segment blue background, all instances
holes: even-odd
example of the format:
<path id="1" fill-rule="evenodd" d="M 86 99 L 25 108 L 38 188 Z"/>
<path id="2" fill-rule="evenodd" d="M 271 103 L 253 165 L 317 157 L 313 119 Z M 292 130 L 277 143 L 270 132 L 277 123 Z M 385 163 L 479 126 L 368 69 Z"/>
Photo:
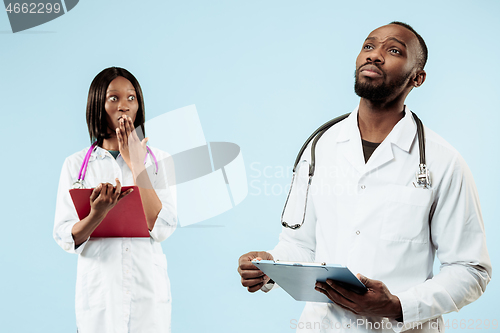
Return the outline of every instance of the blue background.
<path id="1" fill-rule="evenodd" d="M 290 320 L 299 318 L 304 304 L 292 300 L 284 291 L 250 294 L 242 287 L 236 269 L 239 256 L 251 250 L 266 250 L 275 247 L 280 229 L 279 219 L 291 175 L 290 167 L 302 142 L 318 126 L 327 120 L 353 110 L 359 101 L 353 90 L 354 63 L 363 41 L 370 31 L 393 20 L 408 22 L 424 37 L 430 51 L 425 84 L 411 93 L 406 102 L 427 126 L 442 136 L 461 152 L 471 169 L 479 191 L 490 254 L 495 269 L 499 267 L 498 219 L 499 187 L 498 125 L 500 121 L 499 95 L 497 67 L 500 51 L 497 35 L 500 30 L 500 1 L 353 1 L 349 3 L 330 0 L 204 1 L 98 1 L 82 0 L 74 9 L 57 19 L 24 32 L 12 34 L 6 13 L 0 13 L 0 93 L 2 104 L 2 175 L 0 253 L 0 332 L 75 332 L 74 297 L 77 257 L 63 252 L 52 239 L 55 198 L 60 170 L 65 157 L 89 145 L 85 116 L 86 99 L 90 82 L 99 71 L 110 66 L 124 66 L 137 77 L 144 91 L 147 119 L 186 105 L 196 104 L 207 140 L 235 142 L 241 146 L 249 182 L 249 196 L 234 209 L 190 228 L 180 228 L 162 244 L 168 259 L 173 298 L 172 329 L 176 332 L 290 332 Z M 445 320 L 499 320 L 497 303 L 500 287 L 494 276 L 485 294 L 479 300 L 456 313 L 445 315 Z"/>

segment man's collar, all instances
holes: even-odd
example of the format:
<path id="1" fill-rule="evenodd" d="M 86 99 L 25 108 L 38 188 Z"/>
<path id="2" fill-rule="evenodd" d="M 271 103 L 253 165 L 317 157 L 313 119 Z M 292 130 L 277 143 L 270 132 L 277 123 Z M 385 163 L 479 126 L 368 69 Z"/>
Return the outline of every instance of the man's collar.
<path id="1" fill-rule="evenodd" d="M 386 139 L 398 146 L 401 149 L 407 152 L 409 152 L 415 137 L 417 128 L 415 122 L 413 118 L 412 113 L 407 106 L 405 109 L 405 115 L 394 127 L 391 132 Z"/>
<path id="2" fill-rule="evenodd" d="M 405 110 L 405 115 L 393 128 L 384 141 L 388 141 L 396 145 L 401 149 L 407 152 L 409 152 L 416 133 L 416 125 L 411 114 L 410 108 L 406 107 Z M 341 125 L 342 125 L 340 132 L 337 138 L 337 142 L 344 142 L 350 140 L 357 140 L 361 141 L 361 137 L 358 125 L 358 106 Z"/>
<path id="3" fill-rule="evenodd" d="M 358 106 L 345 120 L 345 121 L 339 124 L 343 127 L 341 127 L 340 132 L 337 138 L 337 142 L 344 142 L 350 140 L 355 139 L 360 136 L 357 122 L 358 110 Z"/>

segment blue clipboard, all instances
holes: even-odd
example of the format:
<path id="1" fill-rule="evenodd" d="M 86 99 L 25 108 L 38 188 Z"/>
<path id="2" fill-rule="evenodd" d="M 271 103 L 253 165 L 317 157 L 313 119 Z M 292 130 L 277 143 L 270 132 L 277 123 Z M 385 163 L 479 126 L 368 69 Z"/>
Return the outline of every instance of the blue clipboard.
<path id="1" fill-rule="evenodd" d="M 262 271 L 296 300 L 301 301 L 332 303 L 324 294 L 315 290 L 315 285 L 317 281 L 324 282 L 328 279 L 334 280 L 346 288 L 360 294 L 366 293 L 367 289 L 364 285 L 347 267 L 333 264 L 319 263 L 284 262 L 280 261 L 264 260 L 257 261 L 255 260 L 251 262 Z"/>

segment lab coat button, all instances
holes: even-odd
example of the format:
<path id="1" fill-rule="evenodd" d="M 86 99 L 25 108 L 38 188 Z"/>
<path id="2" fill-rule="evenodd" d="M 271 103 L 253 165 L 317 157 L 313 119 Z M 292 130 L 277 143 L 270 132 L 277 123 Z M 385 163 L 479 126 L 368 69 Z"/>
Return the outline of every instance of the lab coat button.
<path id="1" fill-rule="evenodd" d="M 361 189 L 365 189 L 367 187 L 365 185 L 361 185 Z"/>
<path id="2" fill-rule="evenodd" d="M 356 232 L 356 235 L 359 235 L 360 233 L 360 231 L 358 229 Z"/>
<path id="3" fill-rule="evenodd" d="M 124 250 L 128 251 L 130 249 L 127 248 Z"/>

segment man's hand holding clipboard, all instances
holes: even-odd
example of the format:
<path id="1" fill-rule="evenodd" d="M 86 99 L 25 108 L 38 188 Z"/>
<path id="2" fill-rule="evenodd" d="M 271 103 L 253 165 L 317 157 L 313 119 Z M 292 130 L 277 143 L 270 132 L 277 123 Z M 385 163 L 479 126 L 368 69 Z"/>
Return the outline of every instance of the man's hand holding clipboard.
<path id="1" fill-rule="evenodd" d="M 360 274 L 355 275 L 345 266 L 322 263 L 302 263 L 275 261 L 268 252 L 251 252 L 240 257 L 238 270 L 242 278 L 242 284 L 251 292 L 257 291 L 272 278 L 277 283 L 296 300 L 318 302 L 332 302 L 356 314 L 372 316 L 373 315 L 391 318 L 402 321 L 402 309 L 398 297 L 392 294 L 383 282 L 376 280 L 370 279 Z M 254 265 L 254 269 L 250 268 L 249 264 Z M 262 258 L 271 257 L 267 260 Z"/>
<path id="2" fill-rule="evenodd" d="M 366 287 L 367 291 L 361 295 L 351 289 L 347 286 L 334 280 L 328 279 L 324 282 L 317 282 L 315 286 L 315 290 L 321 292 L 333 302 L 350 311 L 358 315 L 386 317 L 402 321 L 402 309 L 398 297 L 392 294 L 383 282 L 376 280 L 370 279 L 358 273 L 356 276 Z"/>
<path id="3" fill-rule="evenodd" d="M 255 292 L 259 290 L 266 284 L 269 282 L 270 278 L 266 275 L 257 267 L 251 262 L 254 260 L 274 260 L 273 256 L 270 253 L 262 251 L 253 251 L 243 255 L 239 258 L 238 267 L 238 272 L 241 277 L 241 282 L 244 287 L 246 287 L 249 292 Z"/>

